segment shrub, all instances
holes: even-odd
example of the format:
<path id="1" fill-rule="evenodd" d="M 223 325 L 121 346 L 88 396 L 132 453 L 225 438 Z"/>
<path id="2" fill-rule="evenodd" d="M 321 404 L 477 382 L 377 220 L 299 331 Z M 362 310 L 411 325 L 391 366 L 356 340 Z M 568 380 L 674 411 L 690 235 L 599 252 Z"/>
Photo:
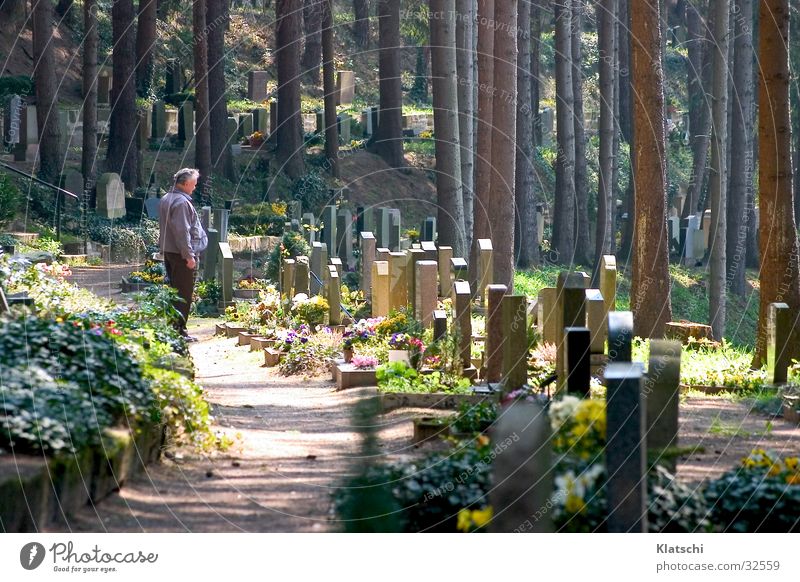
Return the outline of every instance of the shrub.
<path id="1" fill-rule="evenodd" d="M 8 222 L 14 219 L 22 204 L 22 194 L 12 180 L 8 176 L 4 174 L 0 176 L 0 224 Z"/>
<path id="2" fill-rule="evenodd" d="M 279 283 L 280 272 L 282 260 L 288 258 L 293 258 L 297 256 L 309 256 L 311 252 L 311 248 L 301 234 L 297 232 L 291 231 L 284 234 L 280 244 L 270 253 L 267 267 L 266 276 L 275 283 Z"/>

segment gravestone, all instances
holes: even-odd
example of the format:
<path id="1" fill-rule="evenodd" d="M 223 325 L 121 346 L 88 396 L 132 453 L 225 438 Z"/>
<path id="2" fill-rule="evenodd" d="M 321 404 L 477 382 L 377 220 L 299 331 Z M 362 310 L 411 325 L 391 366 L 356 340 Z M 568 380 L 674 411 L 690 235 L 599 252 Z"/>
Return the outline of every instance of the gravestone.
<path id="1" fill-rule="evenodd" d="M 268 71 L 250 71 L 248 74 L 248 100 L 259 103 L 265 101 L 268 95 L 267 89 L 268 75 Z"/>
<path id="2" fill-rule="evenodd" d="M 296 258 L 294 282 L 294 295 L 301 294 L 309 295 L 309 269 L 309 261 L 307 256 L 297 256 Z"/>
<path id="3" fill-rule="evenodd" d="M 233 269 L 234 271 L 233 255 L 230 246 L 226 241 L 218 243 L 220 278 L 223 304 L 226 306 L 233 302 Z"/>
<path id="4" fill-rule="evenodd" d="M 335 205 L 329 205 L 324 207 L 321 220 L 322 226 L 321 240 L 328 248 L 331 256 L 336 256 L 337 242 L 337 234 L 336 230 L 337 226 L 337 210 Z"/>
<path id="5" fill-rule="evenodd" d="M 492 460 L 493 487 L 490 492 L 490 500 L 494 515 L 488 527 L 489 531 L 495 533 L 546 533 L 553 532 L 552 512 L 545 511 L 552 504 L 553 482 L 551 452 L 551 430 L 547 413 L 539 403 L 516 402 L 505 410 L 491 431 L 492 443 L 504 443 L 503 448 Z"/>
<path id="6" fill-rule="evenodd" d="M 452 293 L 452 286 L 451 271 L 452 267 L 451 263 L 453 258 L 453 251 L 452 247 L 446 246 L 441 246 L 438 250 L 438 255 L 439 273 L 440 297 L 445 298 L 451 297 Z"/>
<path id="7" fill-rule="evenodd" d="M 97 103 L 106 105 L 110 104 L 110 100 L 112 77 L 108 70 L 104 70 L 97 76 Z"/>
<path id="8" fill-rule="evenodd" d="M 239 136 L 245 138 L 249 138 L 254 132 L 254 119 L 252 113 L 244 113 L 239 115 Z"/>
<path id="9" fill-rule="evenodd" d="M 326 130 L 325 117 L 324 110 L 319 110 L 321 111 L 317 111 L 315 115 L 316 119 L 315 123 L 316 125 L 315 129 L 315 133 L 320 135 L 324 134 Z"/>
<path id="10" fill-rule="evenodd" d="M 420 260 L 415 263 L 416 274 L 415 275 L 415 309 L 414 314 L 416 319 L 422 322 L 422 325 L 427 328 L 431 326 L 433 322 L 433 313 L 436 311 L 438 303 L 438 284 L 437 280 L 438 268 L 438 264 L 434 261 Z"/>
<path id="11" fill-rule="evenodd" d="M 644 382 L 643 392 L 646 403 L 646 435 L 647 449 L 659 455 L 668 448 L 678 447 L 681 344 L 674 341 L 650 339 L 650 344 L 648 369 Z"/>
<path id="12" fill-rule="evenodd" d="M 610 533 L 647 532 L 647 494 L 645 430 L 647 425 L 641 385 L 643 370 L 642 363 L 612 362 L 605 368 L 605 380 L 607 391 L 607 420 L 606 424 L 607 442 L 605 449 L 607 480 L 606 486 L 608 509 L 607 526 Z"/>
<path id="13" fill-rule="evenodd" d="M 565 332 L 565 368 L 566 372 L 565 385 L 566 392 L 583 397 L 588 397 L 590 393 L 591 363 L 591 354 L 590 350 L 591 340 L 591 331 L 585 327 L 566 327 Z"/>
<path id="14" fill-rule="evenodd" d="M 388 316 L 390 309 L 390 275 L 389 262 L 385 261 L 375 261 L 372 265 L 372 282 L 371 293 L 372 317 L 383 317 Z"/>
<path id="15" fill-rule="evenodd" d="M 352 212 L 348 209 L 341 209 L 337 215 L 337 227 L 336 231 L 337 241 L 337 251 L 336 255 L 347 265 L 348 269 L 354 268 L 355 264 L 355 260 L 353 255 L 352 226 Z"/>
<path id="16" fill-rule="evenodd" d="M 632 358 L 633 320 L 633 316 L 632 312 L 616 312 L 608 313 L 608 358 L 609 362 L 630 362 Z"/>
<path id="17" fill-rule="evenodd" d="M 360 232 L 360 239 L 361 261 L 361 271 L 362 275 L 361 288 L 367 300 L 371 299 L 372 265 L 376 259 L 376 241 L 373 232 Z"/>
<path id="18" fill-rule="evenodd" d="M 257 131 L 262 133 L 266 137 L 269 133 L 269 111 L 265 108 L 256 108 L 251 111 L 253 118 L 253 126 L 254 132 Z"/>
<path id="19" fill-rule="evenodd" d="M 487 300 L 488 306 L 487 311 L 486 330 L 485 351 L 484 360 L 486 369 L 485 374 L 487 383 L 498 383 L 502 380 L 503 358 L 503 348 L 505 340 L 503 322 L 502 301 L 508 290 L 506 285 L 488 285 L 487 290 Z"/>
<path id="20" fill-rule="evenodd" d="M 527 312 L 527 298 L 523 295 L 507 295 L 502 298 L 501 304 L 503 335 L 505 339 L 503 347 L 503 359 L 502 378 L 503 390 L 508 393 L 524 386 L 527 382 L 528 361 Z"/>
<path id="21" fill-rule="evenodd" d="M 586 313 L 586 324 L 591 334 L 591 353 L 596 354 L 603 354 L 605 350 L 605 343 L 607 335 L 607 319 L 604 300 L 600 291 L 596 289 L 585 289 Z"/>
<path id="22" fill-rule="evenodd" d="M 465 259 L 460 257 L 450 259 L 451 267 L 452 279 L 453 281 L 462 280 L 468 280 L 468 267 Z"/>
<path id="23" fill-rule="evenodd" d="M 355 75 L 353 71 L 337 71 L 336 89 L 337 101 L 337 105 L 351 105 L 353 102 L 355 91 Z"/>
<path id="24" fill-rule="evenodd" d="M 584 327 L 586 322 L 585 301 L 585 292 L 586 280 L 583 273 L 562 271 L 558 276 L 557 285 L 557 343 L 557 392 L 561 392 L 565 388 L 568 371 L 566 367 L 566 357 L 564 337 L 564 329 L 568 327 Z"/>
<path id="25" fill-rule="evenodd" d="M 437 230 L 437 226 L 436 217 L 427 217 L 422 224 L 420 241 L 425 241 L 432 242 L 436 240 Z"/>
<path id="26" fill-rule="evenodd" d="M 226 138 L 226 145 L 230 146 L 233 155 L 236 155 L 236 148 L 241 153 L 241 147 L 238 136 L 238 118 L 229 115 L 226 120 L 226 124 L 225 128 L 226 132 L 225 136 Z"/>
<path id="27" fill-rule="evenodd" d="M 614 255 L 605 255 L 601 258 L 600 271 L 600 290 L 606 306 L 606 312 L 608 312 L 616 310 L 616 278 L 617 274 L 616 263 L 616 259 Z"/>
<path id="28" fill-rule="evenodd" d="M 159 215 L 160 199 L 156 197 L 152 197 L 145 200 L 145 209 L 149 218 L 155 220 L 159 220 Z M 217 239 L 217 243 L 219 242 Z"/>
<path id="29" fill-rule="evenodd" d="M 5 144 L 13 146 L 20 143 L 24 103 L 22 98 L 18 95 L 11 95 L 6 102 L 4 107 L 3 130 L 3 140 Z"/>
<path id="30" fill-rule="evenodd" d="M 115 173 L 105 173 L 100 176 L 97 182 L 96 188 L 97 194 L 96 198 L 97 212 L 99 215 L 110 219 L 121 218 L 126 215 L 125 204 L 125 190 L 124 185 L 119 175 Z"/>
<path id="31" fill-rule="evenodd" d="M 335 269 L 340 276 L 342 276 L 344 272 L 343 264 L 341 259 L 337 257 L 331 257 L 329 260 L 329 265 Z"/>
<path id="32" fill-rule="evenodd" d="M 166 83 L 165 92 L 168 94 L 182 93 L 184 85 L 184 75 L 183 68 L 179 61 L 173 59 L 167 60 L 166 71 Z"/>
<path id="33" fill-rule="evenodd" d="M 439 341 L 446 338 L 447 334 L 447 313 L 443 310 L 434 310 L 433 317 L 434 341 Z"/>
<path id="34" fill-rule="evenodd" d="M 213 223 L 216 229 L 218 230 L 221 242 L 228 242 L 228 227 L 230 210 L 223 208 L 215 208 L 213 211 Z"/>
<path id="35" fill-rule="evenodd" d="M 478 283 L 476 292 L 480 305 L 485 305 L 485 292 L 486 286 L 492 283 L 494 278 L 493 265 L 493 248 L 491 239 L 478 239 L 478 268 L 477 279 Z"/>
<path id="36" fill-rule="evenodd" d="M 315 273 L 320 280 L 324 279 L 324 274 L 323 270 L 327 268 L 328 260 L 327 246 L 323 243 L 316 242 L 312 244 L 311 265 L 311 269 L 313 273 Z M 312 296 L 317 295 L 321 293 L 321 284 L 316 278 L 312 277 L 310 283 L 310 291 Z"/>
<path id="37" fill-rule="evenodd" d="M 389 232 L 391 229 L 391 213 L 389 208 L 382 207 L 378 209 L 378 218 L 376 226 L 377 228 L 377 243 L 378 247 L 386 248 L 390 248 L 390 241 Z"/>
<path id="38" fill-rule="evenodd" d="M 61 187 L 67 191 L 72 193 L 79 197 L 83 195 L 84 180 L 83 176 L 80 172 L 73 170 L 66 170 L 62 176 L 61 183 Z"/>
<path id="39" fill-rule="evenodd" d="M 333 326 L 340 325 L 342 324 L 341 298 L 341 287 L 338 273 L 334 271 L 330 271 L 329 276 L 327 298 L 329 306 L 329 324 Z"/>
<path id="40" fill-rule="evenodd" d="M 302 227 L 304 238 L 309 245 L 313 245 L 316 240 L 316 221 L 314 213 L 304 213 L 301 218 Z"/>
<path id="41" fill-rule="evenodd" d="M 390 252 L 391 281 L 390 298 L 390 310 L 397 310 L 408 306 L 408 268 L 409 258 L 407 254 L 403 252 Z"/>
<path id="42" fill-rule="evenodd" d="M 295 200 L 290 200 L 287 204 L 286 210 L 287 216 L 290 220 L 294 220 L 301 221 L 302 217 L 302 205 L 301 201 Z"/>
<path id="43" fill-rule="evenodd" d="M 341 277 L 340 266 L 329 264 L 325 270 L 324 276 L 322 277 L 323 281 L 322 287 L 324 296 L 327 297 L 329 292 L 329 286 L 331 278 L 331 274 L 334 274 L 340 281 Z M 331 259 L 332 261 L 335 259 Z"/>
<path id="44" fill-rule="evenodd" d="M 559 339 L 556 309 L 557 303 L 557 289 L 553 288 L 542 288 L 539 293 L 537 303 L 537 324 L 543 343 L 557 344 Z"/>
<path id="45" fill-rule="evenodd" d="M 435 243 L 431 241 L 422 241 L 420 247 L 424 254 L 425 260 L 434 261 L 438 262 L 438 252 Z"/>
<path id="46" fill-rule="evenodd" d="M 400 251 L 401 227 L 401 217 L 399 209 L 391 209 L 390 212 L 389 248 L 393 251 Z"/>
<path id="47" fill-rule="evenodd" d="M 389 261 L 390 256 L 391 252 L 388 248 L 384 248 L 378 247 L 376 250 L 376 260 L 383 261 Z"/>
<path id="48" fill-rule="evenodd" d="M 708 248 L 711 228 L 712 220 L 712 215 L 711 210 L 705 210 L 702 216 L 703 243 L 704 250 Z"/>
<path id="49" fill-rule="evenodd" d="M 413 309 L 416 304 L 416 264 L 425 258 L 424 252 L 416 247 L 404 252 L 406 252 L 408 256 L 408 278 L 409 300 L 409 304 Z"/>
<path id="50" fill-rule="evenodd" d="M 207 229 L 208 244 L 204 259 L 204 264 L 203 279 L 208 281 L 215 279 L 217 273 L 219 260 L 219 234 L 217 230 L 213 228 Z M 154 198 L 152 200 L 158 201 L 158 199 Z"/>
<path id="51" fill-rule="evenodd" d="M 278 103 L 277 99 L 272 99 L 269 103 L 269 118 L 270 122 L 269 131 L 269 138 L 272 143 L 277 139 L 278 115 Z"/>
<path id="52" fill-rule="evenodd" d="M 697 260 L 702 259 L 703 254 L 701 251 L 698 256 L 698 249 L 702 249 L 704 245 L 703 235 L 700 231 L 700 218 L 695 215 L 688 216 L 688 224 L 686 234 L 686 246 L 685 251 L 686 263 L 693 266 Z"/>
<path id="53" fill-rule="evenodd" d="M 469 282 L 464 280 L 456 280 L 453 285 L 455 311 L 454 322 L 455 332 L 458 338 L 460 358 L 464 369 L 471 368 L 472 320 L 471 304 L 472 298 Z"/>
<path id="54" fill-rule="evenodd" d="M 339 139 L 342 144 L 349 145 L 352 139 L 351 130 L 352 119 L 348 113 L 342 113 L 337 118 L 337 123 Z"/>
<path id="55" fill-rule="evenodd" d="M 194 112 L 193 105 L 187 101 L 179 108 L 178 115 L 178 140 L 182 146 L 188 141 L 192 140 L 194 136 Z"/>
<path id="56" fill-rule="evenodd" d="M 294 282 L 296 266 L 296 262 L 295 259 L 284 259 L 283 262 L 281 282 L 281 291 L 285 299 L 293 300 L 294 294 Z"/>
<path id="57" fill-rule="evenodd" d="M 789 307 L 786 303 L 770 303 L 768 307 L 767 336 L 767 358 L 768 380 L 773 385 L 783 384 L 787 382 L 788 368 L 791 363 L 790 341 L 792 330 L 792 314 Z"/>

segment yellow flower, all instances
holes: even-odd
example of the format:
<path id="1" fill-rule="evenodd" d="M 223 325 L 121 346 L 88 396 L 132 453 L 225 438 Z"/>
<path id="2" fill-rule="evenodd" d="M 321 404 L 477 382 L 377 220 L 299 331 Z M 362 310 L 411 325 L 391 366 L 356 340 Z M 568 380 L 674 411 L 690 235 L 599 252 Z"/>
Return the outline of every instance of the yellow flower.
<path id="1" fill-rule="evenodd" d="M 780 463 L 775 463 L 770 466 L 770 468 L 768 474 L 770 476 L 776 476 L 781 473 L 782 468 Z"/>
<path id="2" fill-rule="evenodd" d="M 472 521 L 474 522 L 475 526 L 479 528 L 484 526 L 492 519 L 493 515 L 493 510 L 492 506 L 488 506 L 481 510 L 474 510 L 472 513 Z"/>
<path id="3" fill-rule="evenodd" d="M 796 471 L 798 468 L 798 461 L 799 463 L 798 457 L 787 457 L 784 461 L 786 468 L 791 471 Z"/>
<path id="4" fill-rule="evenodd" d="M 795 474 L 793 475 L 788 475 L 786 479 L 786 483 L 790 485 L 800 485 L 800 474 Z"/>
<path id="5" fill-rule="evenodd" d="M 565 510 L 569 513 L 574 513 L 572 514 L 581 513 L 585 508 L 585 504 L 582 498 L 578 496 L 571 493 L 568 493 L 565 504 Z"/>
<path id="6" fill-rule="evenodd" d="M 459 511 L 457 522 L 457 527 L 458 531 L 469 532 L 471 524 L 471 519 L 470 510 L 465 508 Z"/>
<path id="7" fill-rule="evenodd" d="M 488 445 L 490 442 L 490 440 L 488 436 L 482 434 L 477 437 L 477 443 L 479 447 L 483 447 Z"/>

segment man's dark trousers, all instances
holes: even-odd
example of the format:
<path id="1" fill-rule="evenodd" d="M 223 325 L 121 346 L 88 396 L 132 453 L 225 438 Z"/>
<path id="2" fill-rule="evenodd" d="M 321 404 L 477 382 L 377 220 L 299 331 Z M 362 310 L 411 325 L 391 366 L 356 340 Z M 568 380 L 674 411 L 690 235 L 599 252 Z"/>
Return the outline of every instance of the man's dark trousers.
<path id="1" fill-rule="evenodd" d="M 187 266 L 186 261 L 179 253 L 174 253 L 164 252 L 165 269 L 169 285 L 177 290 L 178 294 L 183 301 L 178 301 L 174 305 L 181 315 L 181 319 L 177 324 L 178 329 L 183 335 L 187 335 L 186 328 L 186 323 L 188 320 L 194 288 L 194 279 L 195 271 Z"/>

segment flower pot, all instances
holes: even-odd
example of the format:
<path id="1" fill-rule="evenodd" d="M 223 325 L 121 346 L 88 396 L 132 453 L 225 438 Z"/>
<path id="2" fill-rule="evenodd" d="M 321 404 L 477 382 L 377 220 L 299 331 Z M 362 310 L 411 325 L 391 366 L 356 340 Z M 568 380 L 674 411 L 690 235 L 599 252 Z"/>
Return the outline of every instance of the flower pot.
<path id="1" fill-rule="evenodd" d="M 411 364 L 410 358 L 410 354 L 408 350 L 393 350 L 389 349 L 388 352 L 389 363 L 398 362 L 403 362 L 410 366 Z"/>
<path id="2" fill-rule="evenodd" d="M 352 360 L 354 354 L 354 350 L 351 348 L 347 349 L 344 349 L 343 352 L 344 363 L 350 363 Z"/>

